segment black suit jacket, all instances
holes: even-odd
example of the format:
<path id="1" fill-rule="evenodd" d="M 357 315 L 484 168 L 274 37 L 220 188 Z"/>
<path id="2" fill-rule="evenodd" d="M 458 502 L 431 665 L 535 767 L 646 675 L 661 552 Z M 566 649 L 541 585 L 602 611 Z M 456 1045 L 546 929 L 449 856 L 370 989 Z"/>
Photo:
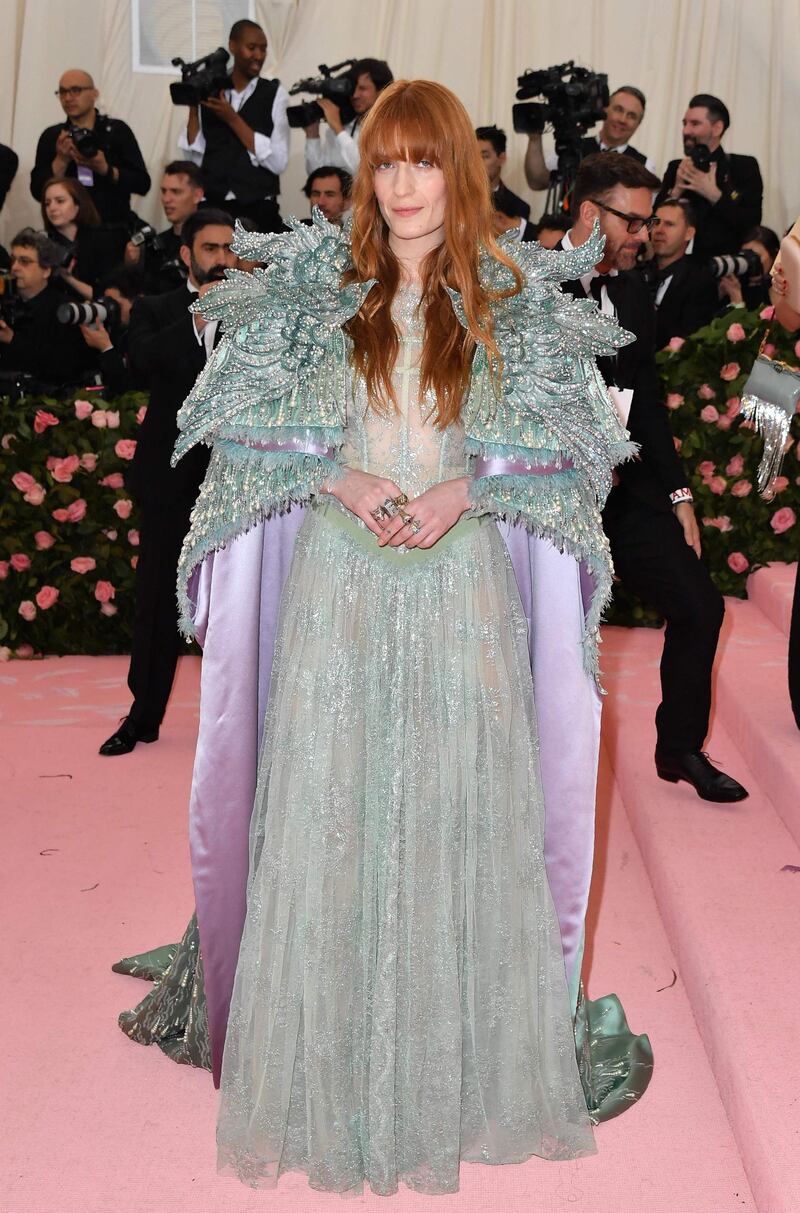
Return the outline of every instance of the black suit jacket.
<path id="1" fill-rule="evenodd" d="M 662 349 L 673 336 L 686 337 L 710 322 L 721 308 L 716 280 L 712 276 L 709 270 L 690 256 L 684 256 L 663 272 L 671 277 L 667 288 L 656 308 L 656 349 Z M 657 275 L 650 287 L 655 293 L 659 280 Z"/>
<path id="2" fill-rule="evenodd" d="M 530 216 L 530 205 L 512 191 L 501 181 L 496 190 L 492 190 L 492 202 L 495 209 L 512 218 L 516 217 L 528 220 Z"/>
<path id="3" fill-rule="evenodd" d="M 747 233 L 762 220 L 763 184 L 757 160 L 751 156 L 726 154 L 720 146 L 710 158 L 717 163 L 717 184 L 722 190 L 722 196 L 715 205 L 690 190 L 686 195 L 697 217 L 697 233 L 692 253 L 698 260 L 703 261 L 713 256 L 738 251 Z M 675 183 L 680 160 L 674 160 L 668 165 L 654 209 L 666 198 Z"/>
<path id="4" fill-rule="evenodd" d="M 636 341 L 619 350 L 616 358 L 597 358 L 598 366 L 606 382 L 634 390 L 627 426 L 631 439 L 640 445 L 640 457 L 617 468 L 619 483 L 610 492 L 603 515 L 607 527 L 632 503 L 641 503 L 662 513 L 672 509 L 669 494 L 687 484 L 687 478 L 674 444 L 655 360 L 655 315 L 649 291 L 639 272 L 633 269 L 606 280 L 620 326 L 636 335 Z M 580 281 L 565 283 L 563 289 L 577 298 L 587 297 Z"/>
<path id="5" fill-rule="evenodd" d="M 128 353 L 133 374 L 149 393 L 149 406 L 139 432 L 135 457 L 125 482 L 145 508 L 160 509 L 175 505 L 185 507 L 194 501 L 208 465 L 209 451 L 204 445 L 195 447 L 172 469 L 170 459 L 178 435 L 177 414 L 205 363 L 205 346 L 197 340 L 189 305 L 196 298 L 185 285 L 177 290 L 158 296 L 147 296 L 137 299 L 132 310 L 128 333 Z"/>
<path id="6" fill-rule="evenodd" d="M 9 147 L 0 143 L 0 207 L 1 209 L 17 171 L 19 162 L 16 153 Z"/>
<path id="7" fill-rule="evenodd" d="M 57 310 L 65 301 L 65 293 L 49 283 L 41 293 L 22 305 L 19 315 L 10 323 L 15 335 L 9 344 L 0 344 L 0 365 L 5 370 L 16 370 L 30 373 L 44 384 L 54 386 L 84 384 L 92 381 L 94 355 L 84 341 L 78 327 L 58 323 Z"/>

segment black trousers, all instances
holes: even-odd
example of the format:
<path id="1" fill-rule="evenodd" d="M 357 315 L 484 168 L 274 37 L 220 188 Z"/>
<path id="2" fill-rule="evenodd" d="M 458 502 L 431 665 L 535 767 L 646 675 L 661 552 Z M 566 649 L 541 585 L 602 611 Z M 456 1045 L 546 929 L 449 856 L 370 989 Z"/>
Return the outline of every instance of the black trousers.
<path id="1" fill-rule="evenodd" d="M 798 728 L 800 728 L 800 564 L 798 564 L 798 571 L 795 586 L 790 628 L 789 645 L 788 670 L 789 689 L 792 709 Z"/>
<path id="2" fill-rule="evenodd" d="M 174 677 L 178 657 L 185 645 L 179 634 L 176 594 L 177 567 L 183 539 L 189 528 L 191 503 L 181 502 L 161 509 L 143 506 L 140 513 L 140 534 L 139 557 L 136 572 L 136 605 L 128 683 L 134 702 L 128 716 L 140 732 L 157 731 L 165 713 Z"/>
<path id="3" fill-rule="evenodd" d="M 237 199 L 217 200 L 214 204 L 225 210 L 235 219 L 250 219 L 256 226 L 258 232 L 282 232 L 284 227 L 280 214 L 279 205 L 275 199 L 264 199 L 246 203 L 242 202 Z"/>
<path id="4" fill-rule="evenodd" d="M 709 725 L 712 669 L 724 610 L 723 597 L 715 587 L 706 568 L 685 541 L 682 527 L 671 512 L 660 513 L 631 498 L 620 509 L 604 520 L 616 573 L 624 586 L 661 612 L 667 622 L 660 670 L 662 699 L 656 714 L 657 744 L 660 751 L 672 755 L 702 749 Z"/>

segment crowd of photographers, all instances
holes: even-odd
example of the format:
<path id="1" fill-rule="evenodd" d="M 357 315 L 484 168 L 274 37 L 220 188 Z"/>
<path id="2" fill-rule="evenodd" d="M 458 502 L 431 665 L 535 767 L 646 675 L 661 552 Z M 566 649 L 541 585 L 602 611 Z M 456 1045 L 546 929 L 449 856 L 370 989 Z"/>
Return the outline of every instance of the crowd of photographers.
<path id="1" fill-rule="evenodd" d="M 95 381 L 112 394 L 143 385 L 127 328 L 138 298 L 191 290 L 191 249 L 185 242 L 186 221 L 209 207 L 259 231 L 281 231 L 280 178 L 288 162 L 292 127 L 303 132 L 309 208 L 318 206 L 329 221 L 340 224 L 359 159 L 360 122 L 393 77 L 387 62 L 375 59 L 350 60 L 297 83 L 289 92 L 314 97 L 294 103 L 280 82 L 261 77 L 268 45 L 263 29 L 246 19 L 231 28 L 229 45 L 190 65 L 180 61 L 182 80 L 171 86 L 172 102 L 186 108 L 187 120 L 179 138 L 180 157 L 165 167 L 158 185 L 167 226 L 160 232 L 140 220 L 131 208 L 131 194 L 147 194 L 152 181 L 130 126 L 97 110 L 98 92 L 89 73 L 75 69 L 63 73 L 56 92 L 65 118 L 41 133 L 29 188 L 41 207 L 41 219 L 12 238 L 9 250 L 0 250 L 0 393 Z M 683 120 L 684 157 L 669 164 L 655 188 L 651 235 L 638 260 L 656 312 L 656 342 L 687 335 L 728 307 L 758 307 L 767 301 L 770 267 L 778 249 L 777 235 L 761 225 L 762 183 L 756 159 L 724 152 L 722 142 L 730 120 L 725 104 L 705 93 L 690 99 Z M 571 224 L 570 193 L 579 163 L 589 155 L 607 151 L 630 157 L 654 174 L 653 160 L 632 144 L 647 108 L 641 89 L 627 84 L 608 96 L 605 77 L 570 64 L 521 75 L 513 129 L 529 137 L 523 169 L 531 191 L 547 191 L 545 214 L 533 224 L 530 203 L 512 192 L 501 178 L 506 159 L 506 132 L 493 125 L 476 129 L 492 192 L 497 230 L 557 248 Z M 17 169 L 17 154 L 0 145 L 0 207 Z M 545 154 L 541 137 L 546 123 L 554 132 L 554 151 Z"/>

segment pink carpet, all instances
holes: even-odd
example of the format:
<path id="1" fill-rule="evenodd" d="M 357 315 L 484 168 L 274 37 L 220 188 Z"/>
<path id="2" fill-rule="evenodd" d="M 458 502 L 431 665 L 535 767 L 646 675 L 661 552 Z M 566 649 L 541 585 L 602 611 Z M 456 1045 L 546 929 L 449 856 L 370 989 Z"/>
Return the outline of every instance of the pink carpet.
<path id="1" fill-rule="evenodd" d="M 0 738 L 6 773 L 2 788 L 4 841 L 0 870 L 8 992 L 3 1004 L 6 1065 L 0 1133 L 0 1208 L 5 1213 L 241 1213 L 253 1209 L 300 1213 L 339 1208 L 340 1198 L 311 1192 L 302 1176 L 285 1176 L 276 1192 L 255 1193 L 215 1173 L 214 1129 L 216 1098 L 208 1074 L 170 1063 L 158 1051 L 133 1045 L 116 1027 L 116 1013 L 140 999 L 145 985 L 110 972 L 114 959 L 179 936 L 192 909 L 186 838 L 186 804 L 195 731 L 199 662 L 184 657 L 162 738 L 113 762 L 95 752 L 126 707 L 125 659 L 65 658 L 0 666 Z M 652 771 L 652 714 L 660 633 L 608 629 L 604 653 L 609 691 L 601 781 L 598 853 L 591 914 L 589 993 L 619 992 L 634 1030 L 650 1033 L 657 1062 L 652 1085 L 643 1103 L 597 1131 L 598 1156 L 572 1163 L 462 1168 L 462 1191 L 451 1197 L 359 1197 L 357 1208 L 555 1213 L 568 1208 L 593 1213 L 795 1213 L 800 1206 L 795 1065 L 798 948 L 796 927 L 800 875 L 781 870 L 800 861 L 788 822 L 764 790 L 764 773 L 755 756 L 740 754 L 724 709 L 722 670 L 712 751 L 751 787 L 751 800 L 731 811 L 704 805 L 685 788 L 659 783 Z M 748 637 L 762 637 L 767 664 L 777 659 L 779 628 L 752 603 L 735 604 L 722 665 L 733 681 L 742 663 L 752 675 L 761 643 L 740 652 Z M 779 742 L 797 755 L 800 736 L 787 727 Z"/>

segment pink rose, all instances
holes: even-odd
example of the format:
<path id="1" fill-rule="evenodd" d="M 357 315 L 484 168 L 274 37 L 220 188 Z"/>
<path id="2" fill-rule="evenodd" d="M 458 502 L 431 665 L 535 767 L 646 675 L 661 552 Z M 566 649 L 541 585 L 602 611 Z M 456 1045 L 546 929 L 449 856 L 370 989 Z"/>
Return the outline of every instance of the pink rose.
<path id="1" fill-rule="evenodd" d="M 17 647 L 15 651 L 15 656 L 19 659 L 31 659 L 34 655 L 33 647 L 29 644 L 24 644 Z"/>
<path id="2" fill-rule="evenodd" d="M 114 472 L 102 478 L 99 482 L 102 486 L 116 489 L 124 487 L 124 481 L 122 473 L 118 472 Z"/>
<path id="3" fill-rule="evenodd" d="M 715 474 L 716 468 L 714 463 L 709 460 L 699 463 L 697 470 L 703 480 L 707 480 Z"/>
<path id="4" fill-rule="evenodd" d="M 763 354 L 768 357 L 772 357 L 776 350 L 774 343 L 767 343 L 763 348 Z"/>
<path id="5" fill-rule="evenodd" d="M 724 534 L 734 529 L 729 516 L 720 516 L 715 518 L 704 518 L 702 523 L 706 526 L 714 527 Z"/>
<path id="6" fill-rule="evenodd" d="M 731 362 L 724 365 L 720 370 L 720 378 L 726 381 L 731 381 L 737 378 L 740 373 L 740 367 L 738 363 L 734 362 Z"/>
<path id="7" fill-rule="evenodd" d="M 727 486 L 727 481 L 721 476 L 718 475 L 711 478 L 708 482 L 708 486 L 711 492 L 717 495 L 723 494 Z"/>
<path id="8" fill-rule="evenodd" d="M 725 469 L 727 474 L 733 476 L 737 476 L 741 474 L 744 469 L 744 460 L 742 454 L 736 454 L 729 462 Z"/>
<path id="9" fill-rule="evenodd" d="M 728 431 L 731 427 L 732 423 L 732 419 L 726 415 L 721 415 L 716 423 L 717 428 L 723 431 Z"/>
<path id="10" fill-rule="evenodd" d="M 75 400 L 74 407 L 75 415 L 78 420 L 83 420 L 91 416 L 93 409 L 92 404 L 86 400 Z"/>
<path id="11" fill-rule="evenodd" d="M 760 318 L 764 320 L 769 320 L 773 319 L 774 315 L 774 306 L 769 305 L 761 310 L 760 314 Z"/>
<path id="12" fill-rule="evenodd" d="M 147 405 L 141 405 L 136 414 L 136 420 L 137 424 L 141 424 L 143 421 L 147 411 Z"/>
<path id="13" fill-rule="evenodd" d="M 36 413 L 34 419 L 34 430 L 37 434 L 41 434 L 49 427 L 59 425 L 59 419 L 49 412 L 39 409 Z"/>
<path id="14" fill-rule="evenodd" d="M 96 568 L 96 562 L 94 558 L 85 556 L 73 557 L 70 563 L 70 567 L 73 572 L 80 574 L 84 574 Z"/>
<path id="15" fill-rule="evenodd" d="M 679 351 L 685 343 L 685 339 L 675 336 L 677 337 L 672 337 L 668 343 L 667 348 L 672 351 L 675 352 Z"/>
<path id="16" fill-rule="evenodd" d="M 752 490 L 752 484 L 747 480 L 738 480 L 731 486 L 731 494 L 738 498 L 742 498 L 748 496 Z"/>
<path id="17" fill-rule="evenodd" d="M 52 511 L 52 517 L 59 522 L 66 522 L 68 518 L 67 511 L 65 508 L 58 508 Z"/>
<path id="18" fill-rule="evenodd" d="M 103 409 L 97 409 L 92 412 L 91 419 L 92 425 L 98 428 L 106 428 L 107 424 L 106 413 Z"/>
<path id="19" fill-rule="evenodd" d="M 100 612 L 105 616 L 114 616 L 117 612 L 117 607 L 109 602 L 103 602 L 100 607 Z"/>
<path id="20" fill-rule="evenodd" d="M 680 407 L 684 402 L 684 396 L 677 393 L 669 393 L 666 397 L 666 405 L 669 409 L 674 410 Z"/>
<path id="21" fill-rule="evenodd" d="M 69 504 L 66 511 L 66 519 L 70 522 L 79 522 L 85 517 L 87 510 L 87 504 L 84 499 L 80 498 Z"/>
<path id="22" fill-rule="evenodd" d="M 795 343 L 794 350 L 795 353 L 798 358 L 800 358 L 800 339 L 799 341 Z"/>
<path id="23" fill-rule="evenodd" d="M 135 529 L 129 530 L 127 535 L 129 543 L 133 546 L 138 546 L 140 542 L 140 538 L 139 531 Z"/>
<path id="24" fill-rule="evenodd" d="M 117 529 L 105 529 L 103 532 L 106 537 L 113 542 L 117 540 L 118 534 Z"/>
<path id="25" fill-rule="evenodd" d="M 43 610 L 48 609 L 53 606 L 58 599 L 59 595 L 59 590 L 51 585 L 45 585 L 40 588 L 35 597 L 38 607 Z"/>
<path id="26" fill-rule="evenodd" d="M 739 397 L 731 397 L 726 402 L 726 415 L 731 418 L 733 418 L 739 414 L 741 410 L 741 403 Z"/>
<path id="27" fill-rule="evenodd" d="M 715 405 L 709 404 L 704 406 L 700 413 L 700 419 L 707 423 L 712 423 L 717 421 L 720 415 Z"/>
<path id="28" fill-rule="evenodd" d="M 78 456 L 73 454 L 62 459 L 54 459 L 52 468 L 50 468 L 53 479 L 59 483 L 67 483 L 71 481 L 74 474 L 78 469 L 80 465 L 80 460 Z"/>
<path id="29" fill-rule="evenodd" d="M 728 341 L 735 343 L 744 340 L 746 336 L 745 330 L 742 325 L 737 322 L 730 325 L 726 333 Z"/>
<path id="30" fill-rule="evenodd" d="M 136 441 L 129 439 L 121 439 L 116 442 L 114 450 L 119 459 L 132 460 L 136 449 Z"/>
<path id="31" fill-rule="evenodd" d="M 682 446 L 682 439 L 678 438 L 677 436 L 673 436 L 673 444 L 676 451 L 680 453 Z"/>
<path id="32" fill-rule="evenodd" d="M 8 562 L 4 560 L 0 560 L 0 580 L 4 580 L 8 577 L 9 567 L 10 567 Z"/>
<path id="33" fill-rule="evenodd" d="M 25 620 L 29 622 L 35 619 L 37 612 L 35 604 L 30 600 L 24 600 L 19 604 L 18 611 L 19 615 Z"/>
<path id="34" fill-rule="evenodd" d="M 715 398 L 716 394 L 715 390 L 707 383 L 703 383 L 697 390 L 697 394 L 700 399 L 711 400 Z"/>
<path id="35" fill-rule="evenodd" d="M 107 428 L 119 428 L 120 420 L 120 415 L 118 411 L 114 411 L 106 410 L 106 418 Z"/>
<path id="36" fill-rule="evenodd" d="M 46 550 L 54 545 L 56 541 L 53 535 L 46 531 L 40 530 L 35 533 L 34 537 L 37 549 L 42 550 Z"/>
<path id="37" fill-rule="evenodd" d="M 10 564 L 13 569 L 18 572 L 22 572 L 28 570 L 31 566 L 31 562 L 30 557 L 23 553 L 15 553 L 10 558 Z"/>
<path id="38" fill-rule="evenodd" d="M 9 647 L 5 646 L 0 646 L 0 662 L 6 662 L 10 661 L 12 655 L 12 651 Z"/>
<path id="39" fill-rule="evenodd" d="M 770 485 L 771 490 L 775 495 L 785 490 L 789 484 L 789 479 L 784 476 L 779 476 L 774 478 Z"/>
<path id="40" fill-rule="evenodd" d="M 95 584 L 94 595 L 97 601 L 101 603 L 107 603 L 115 597 L 115 587 L 110 581 L 100 580 Z"/>
<path id="41" fill-rule="evenodd" d="M 746 571 L 749 566 L 749 560 L 740 552 L 733 552 L 728 556 L 727 561 L 728 565 L 735 573 L 740 574 Z"/>
<path id="42" fill-rule="evenodd" d="M 133 504 L 131 500 L 127 498 L 123 498 L 114 502 L 113 509 L 120 519 L 127 519 L 132 512 Z"/>
<path id="43" fill-rule="evenodd" d="M 41 485 L 37 483 L 27 492 L 23 496 L 24 501 L 35 506 L 41 505 L 45 498 L 46 494 L 44 489 Z"/>
<path id="44" fill-rule="evenodd" d="M 87 452 L 80 456 L 80 465 L 83 470 L 90 472 L 95 472 L 98 460 L 98 456 L 94 453 Z"/>
<path id="45" fill-rule="evenodd" d="M 796 524 L 796 516 L 793 510 L 789 507 L 782 507 L 775 512 L 770 521 L 770 525 L 776 534 L 782 534 Z"/>
<path id="46" fill-rule="evenodd" d="M 130 564 L 131 568 L 135 570 L 138 564 L 138 554 L 133 556 L 130 560 Z"/>
<path id="47" fill-rule="evenodd" d="M 33 476 L 25 472 L 18 472 L 12 478 L 12 484 L 22 493 L 26 493 L 37 484 Z"/>
<path id="48" fill-rule="evenodd" d="M 12 433 L 5 433 L 0 440 L 0 446 L 2 449 L 7 451 L 11 449 L 12 444 L 16 441 L 16 435 Z"/>

